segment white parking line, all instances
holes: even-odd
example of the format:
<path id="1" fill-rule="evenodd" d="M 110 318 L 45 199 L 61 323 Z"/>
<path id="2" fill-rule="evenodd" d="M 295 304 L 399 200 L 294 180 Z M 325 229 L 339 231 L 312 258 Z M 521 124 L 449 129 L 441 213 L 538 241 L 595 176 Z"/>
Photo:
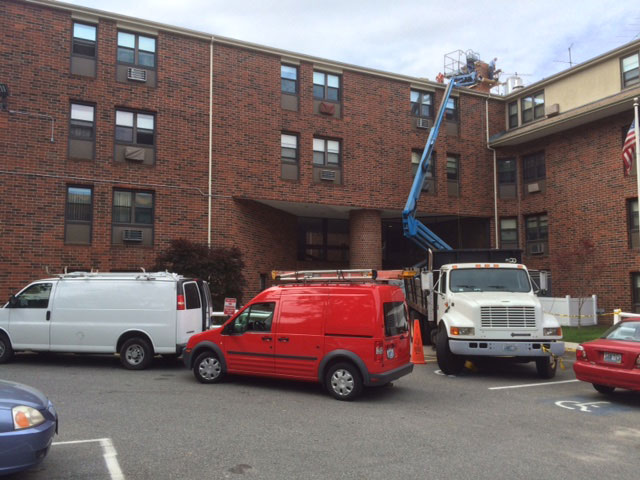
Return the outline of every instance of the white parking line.
<path id="1" fill-rule="evenodd" d="M 493 387 L 489 387 L 489 390 L 495 390 L 510 389 L 530 387 L 543 386 L 553 385 L 567 383 L 577 382 L 580 380 L 574 379 L 570 380 L 551 382 L 538 383 L 532 384 L 528 384 L 508 386 Z"/>
<path id="2" fill-rule="evenodd" d="M 99 439 L 81 440 L 75 441 L 57 442 L 53 442 L 52 445 L 67 445 L 87 443 L 99 443 L 103 451 L 103 456 L 108 470 L 112 480 L 126 480 L 117 461 L 117 453 L 110 438 L 101 438 Z"/>

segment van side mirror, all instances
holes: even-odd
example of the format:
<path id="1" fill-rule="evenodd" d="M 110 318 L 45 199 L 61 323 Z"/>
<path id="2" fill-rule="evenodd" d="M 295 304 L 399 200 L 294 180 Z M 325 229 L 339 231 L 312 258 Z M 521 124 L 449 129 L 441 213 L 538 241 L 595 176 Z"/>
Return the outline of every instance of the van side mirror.
<path id="1" fill-rule="evenodd" d="M 18 302 L 18 300 L 16 296 L 12 294 L 9 299 L 8 303 L 8 307 L 13 309 Z"/>

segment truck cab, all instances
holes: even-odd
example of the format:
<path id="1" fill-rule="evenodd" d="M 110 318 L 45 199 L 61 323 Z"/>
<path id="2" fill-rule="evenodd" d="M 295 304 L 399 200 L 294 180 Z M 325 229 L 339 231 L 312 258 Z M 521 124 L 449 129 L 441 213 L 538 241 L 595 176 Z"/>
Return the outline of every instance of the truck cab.
<path id="1" fill-rule="evenodd" d="M 434 288 L 437 299 L 437 321 L 436 350 L 439 365 L 444 374 L 456 374 L 463 368 L 465 360 L 470 357 L 514 357 L 524 361 L 535 361 L 539 376 L 552 379 L 556 369 L 556 356 L 563 354 L 562 330 L 558 321 L 554 316 L 544 312 L 535 291 L 527 269 L 524 265 L 511 263 L 457 263 L 441 265 L 439 278 Z"/>

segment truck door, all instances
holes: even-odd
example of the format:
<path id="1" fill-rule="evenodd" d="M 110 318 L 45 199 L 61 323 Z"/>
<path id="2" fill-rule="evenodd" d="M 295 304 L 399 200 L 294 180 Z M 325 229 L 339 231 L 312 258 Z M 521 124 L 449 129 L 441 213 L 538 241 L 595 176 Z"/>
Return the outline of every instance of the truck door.
<path id="1" fill-rule="evenodd" d="M 441 271 L 438 283 L 437 292 L 437 315 L 436 322 L 438 322 L 443 316 L 445 312 L 446 294 L 446 289 L 448 278 L 447 271 Z"/>
<path id="2" fill-rule="evenodd" d="M 17 295 L 15 300 L 8 305 L 9 310 L 9 331 L 14 348 L 19 349 L 50 350 L 50 329 L 51 309 L 53 301 L 54 282 L 39 282 L 30 285 Z"/>
<path id="3" fill-rule="evenodd" d="M 203 303 L 201 295 L 197 285 L 196 281 L 185 281 L 182 285 L 184 296 L 184 309 L 178 309 L 177 314 L 177 321 L 176 344 L 186 344 L 189 338 L 196 333 L 200 332 L 202 328 L 202 307 Z"/>
<path id="4" fill-rule="evenodd" d="M 250 305 L 243 311 L 230 323 L 226 325 L 221 338 L 229 372 L 260 374 L 274 374 L 274 352 L 273 341 L 274 337 L 273 330 L 274 324 L 275 302 L 264 302 Z"/>

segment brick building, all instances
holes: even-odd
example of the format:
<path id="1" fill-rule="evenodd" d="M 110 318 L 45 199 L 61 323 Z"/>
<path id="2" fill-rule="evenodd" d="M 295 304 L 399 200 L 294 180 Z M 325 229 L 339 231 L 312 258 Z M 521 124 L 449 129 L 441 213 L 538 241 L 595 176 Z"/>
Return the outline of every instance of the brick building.
<path id="1" fill-rule="evenodd" d="M 131 270 L 152 265 L 156 255 L 173 239 L 183 237 L 217 246 L 240 246 L 246 264 L 247 298 L 268 284 L 271 269 L 335 267 L 400 267 L 417 263 L 425 254 L 402 237 L 401 215 L 413 178 L 414 170 L 445 88 L 440 83 L 356 66 L 48 0 L 8 0 L 0 3 L 0 80 L 11 92 L 0 115 L 0 235 L 0 299 L 48 271 L 68 269 Z M 435 158 L 419 206 L 422 221 L 456 249 L 519 245 L 529 266 L 552 270 L 555 295 L 579 292 L 587 274 L 603 308 L 640 306 L 640 272 L 636 224 L 629 213 L 636 209 L 635 176 L 623 177 L 621 166 L 622 131 L 628 128 L 632 115 L 630 98 L 638 94 L 638 41 L 508 96 L 497 96 L 470 89 L 456 89 L 435 149 Z M 570 270 L 563 259 L 580 254 L 573 247 L 582 236 L 594 240 L 598 252 Z"/>

